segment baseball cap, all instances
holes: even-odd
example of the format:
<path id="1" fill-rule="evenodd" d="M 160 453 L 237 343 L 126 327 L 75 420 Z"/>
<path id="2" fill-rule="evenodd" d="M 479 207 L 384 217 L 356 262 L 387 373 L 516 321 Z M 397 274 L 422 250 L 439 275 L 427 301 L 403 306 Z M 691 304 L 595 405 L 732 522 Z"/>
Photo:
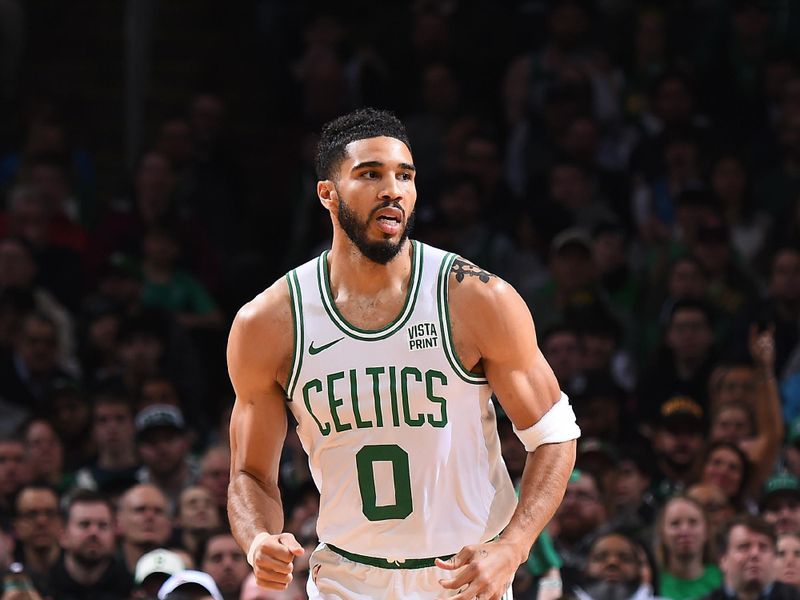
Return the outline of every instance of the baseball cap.
<path id="1" fill-rule="evenodd" d="M 211 595 L 214 600 L 223 600 L 222 595 L 212 577 L 207 573 L 201 571 L 191 570 L 183 570 L 170 576 L 164 583 L 158 591 L 158 600 L 164 600 L 166 596 L 180 587 L 192 584 L 201 587 Z"/>
<path id="2" fill-rule="evenodd" d="M 619 454 L 613 445 L 599 438 L 593 437 L 583 439 L 578 443 L 577 452 L 578 456 L 583 457 L 590 455 L 603 457 L 615 464 L 619 458 Z"/>
<path id="3" fill-rule="evenodd" d="M 769 502 L 779 496 L 787 496 L 796 498 L 800 498 L 800 479 L 789 473 L 785 472 L 781 472 L 770 477 L 764 485 L 761 501 L 761 509 L 763 510 Z"/>
<path id="4" fill-rule="evenodd" d="M 702 430 L 705 424 L 704 419 L 704 413 L 703 409 L 698 402 L 688 396 L 680 395 L 669 397 L 661 406 L 658 415 L 658 423 L 662 428 L 670 430 Z"/>
<path id="5" fill-rule="evenodd" d="M 572 227 L 563 230 L 554 237 L 551 243 L 550 249 L 552 255 L 557 255 L 569 250 L 576 249 L 588 255 L 592 255 L 592 245 L 591 238 L 583 229 Z"/>
<path id="6" fill-rule="evenodd" d="M 137 439 L 158 428 L 168 428 L 180 431 L 185 430 L 185 422 L 181 410 L 176 406 L 165 404 L 153 404 L 142 409 L 135 417 L 135 426 Z"/>
<path id="7" fill-rule="evenodd" d="M 143 554 L 136 564 L 134 578 L 135 585 L 140 585 L 151 575 L 159 573 L 170 576 L 181 571 L 185 570 L 185 564 L 181 558 L 177 553 L 161 548 Z"/>

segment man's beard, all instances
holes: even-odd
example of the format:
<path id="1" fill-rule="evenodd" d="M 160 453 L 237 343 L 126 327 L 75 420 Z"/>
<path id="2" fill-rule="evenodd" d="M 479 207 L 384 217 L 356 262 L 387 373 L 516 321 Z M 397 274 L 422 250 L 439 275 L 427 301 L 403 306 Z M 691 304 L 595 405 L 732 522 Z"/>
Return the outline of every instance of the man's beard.
<path id="1" fill-rule="evenodd" d="M 83 548 L 79 548 L 73 551 L 73 556 L 76 562 L 86 569 L 90 569 L 107 562 L 110 560 L 111 555 L 101 549 L 96 549 L 88 550 Z"/>
<path id="2" fill-rule="evenodd" d="M 344 199 L 340 197 L 337 217 L 343 231 L 359 250 L 364 257 L 373 262 L 384 265 L 391 261 L 400 251 L 405 241 L 412 232 L 415 220 L 415 211 L 408 217 L 405 227 L 401 234 L 400 238 L 396 243 L 389 240 L 377 241 L 368 241 L 366 233 L 370 218 L 376 211 L 397 204 L 390 201 L 386 201 L 375 207 L 365 221 L 361 222 L 355 213 L 349 209 Z"/>
<path id="3" fill-rule="evenodd" d="M 662 453 L 660 457 L 668 466 L 670 468 L 678 473 L 683 474 L 688 472 L 694 467 L 694 459 L 685 460 L 682 456 L 677 461 L 673 454 Z"/>
<path id="4" fill-rule="evenodd" d="M 627 600 L 635 593 L 639 586 L 639 581 L 610 582 L 601 580 L 597 580 L 585 586 L 584 589 L 593 600 Z"/>

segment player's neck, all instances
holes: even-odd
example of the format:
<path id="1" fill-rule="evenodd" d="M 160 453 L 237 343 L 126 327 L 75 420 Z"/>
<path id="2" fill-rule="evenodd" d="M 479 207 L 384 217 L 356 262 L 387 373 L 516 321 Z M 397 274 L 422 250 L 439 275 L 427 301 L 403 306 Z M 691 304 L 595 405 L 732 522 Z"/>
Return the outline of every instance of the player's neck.
<path id="1" fill-rule="evenodd" d="M 410 277 L 412 245 L 407 239 L 398 254 L 386 264 L 380 264 L 366 258 L 350 240 L 334 237 L 334 242 L 328 257 L 328 263 L 331 287 L 335 298 L 340 291 L 352 294 L 363 295 L 375 295 L 381 292 L 396 290 L 405 291 Z"/>

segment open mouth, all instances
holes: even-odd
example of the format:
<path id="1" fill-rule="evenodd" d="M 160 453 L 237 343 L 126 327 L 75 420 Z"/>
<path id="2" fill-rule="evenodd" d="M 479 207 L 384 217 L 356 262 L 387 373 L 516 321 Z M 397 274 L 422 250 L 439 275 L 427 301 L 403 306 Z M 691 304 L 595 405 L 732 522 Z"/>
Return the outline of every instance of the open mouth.
<path id="1" fill-rule="evenodd" d="M 403 213 L 400 209 L 393 207 L 387 207 L 377 211 L 375 218 L 376 223 L 381 231 L 387 234 L 392 235 L 399 233 L 401 226 Z"/>

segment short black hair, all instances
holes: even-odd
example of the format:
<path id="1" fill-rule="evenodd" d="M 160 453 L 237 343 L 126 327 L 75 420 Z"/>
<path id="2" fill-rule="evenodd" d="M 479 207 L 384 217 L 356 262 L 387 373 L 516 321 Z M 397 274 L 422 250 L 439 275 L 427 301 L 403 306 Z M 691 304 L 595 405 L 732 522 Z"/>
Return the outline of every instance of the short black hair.
<path id="1" fill-rule="evenodd" d="M 206 531 L 199 537 L 193 558 L 196 564 L 201 566 L 204 561 L 211 540 L 218 537 L 234 537 L 230 528 L 226 526 L 222 525 Z"/>
<path id="2" fill-rule="evenodd" d="M 665 326 L 669 327 L 672 323 L 677 313 L 686 310 L 692 310 L 702 313 L 709 327 L 713 328 L 715 324 L 715 315 L 711 306 L 702 300 L 686 298 L 682 298 L 674 301 L 667 311 Z"/>
<path id="3" fill-rule="evenodd" d="M 79 504 L 103 504 L 108 508 L 109 512 L 113 519 L 116 513 L 115 507 L 109 498 L 104 494 L 98 491 L 87 489 L 79 488 L 62 500 L 63 519 L 65 523 L 69 520 L 73 508 Z"/>
<path id="4" fill-rule="evenodd" d="M 410 151 L 411 147 L 404 124 L 391 112 L 372 108 L 361 108 L 336 118 L 323 126 L 320 139 L 318 143 L 315 164 L 317 175 L 320 180 L 332 179 L 335 169 L 344 158 L 346 154 L 346 146 L 353 141 L 383 136 L 395 138 L 404 143 Z"/>
<path id="5" fill-rule="evenodd" d="M 738 526 L 742 526 L 755 533 L 763 535 L 770 538 L 773 550 L 777 543 L 777 535 L 773 526 L 760 516 L 754 515 L 747 513 L 742 513 L 730 519 L 726 524 L 720 536 L 720 546 L 719 550 L 721 554 L 726 554 L 729 548 L 731 531 Z"/>

